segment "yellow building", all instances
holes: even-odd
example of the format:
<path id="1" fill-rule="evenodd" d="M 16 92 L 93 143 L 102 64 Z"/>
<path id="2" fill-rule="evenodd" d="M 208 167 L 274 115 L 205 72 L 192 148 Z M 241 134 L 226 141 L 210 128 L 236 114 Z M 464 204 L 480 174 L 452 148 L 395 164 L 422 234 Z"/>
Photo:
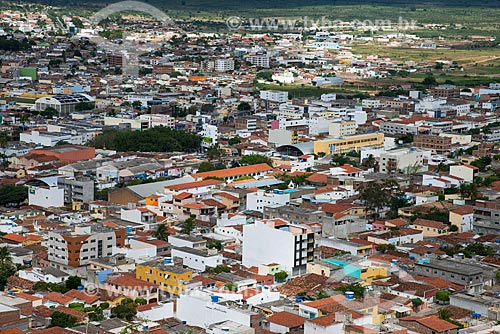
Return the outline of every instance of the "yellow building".
<path id="1" fill-rule="evenodd" d="M 382 278 L 386 278 L 388 275 L 388 271 L 386 267 L 368 267 L 363 269 L 362 269 L 360 273 L 360 278 L 362 282 L 367 284 L 368 285 L 372 284 L 373 280 L 379 279 Z"/>
<path id="2" fill-rule="evenodd" d="M 363 147 L 380 148 L 384 147 L 384 133 L 370 133 L 344 137 L 319 140 L 314 142 L 314 153 L 317 154 L 321 152 L 328 154 L 333 154 L 346 153 L 352 151 L 359 151 Z"/>
<path id="3" fill-rule="evenodd" d="M 162 291 L 177 295 L 181 294 L 185 291 L 186 283 L 192 279 L 192 271 L 165 261 L 162 257 L 161 259 L 156 259 L 142 263 L 136 265 L 136 278 L 159 285 L 159 289 Z"/>

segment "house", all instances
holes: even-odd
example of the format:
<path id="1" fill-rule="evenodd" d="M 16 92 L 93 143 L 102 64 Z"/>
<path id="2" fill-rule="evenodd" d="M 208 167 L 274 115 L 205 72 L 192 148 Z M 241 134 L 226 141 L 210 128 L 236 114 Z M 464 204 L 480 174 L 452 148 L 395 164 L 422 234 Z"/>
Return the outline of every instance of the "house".
<path id="1" fill-rule="evenodd" d="M 304 334 L 319 334 L 338 333 L 342 333 L 346 322 L 337 321 L 337 318 L 340 316 L 336 313 L 331 314 L 312 319 L 306 320 L 304 324 Z"/>
<path id="2" fill-rule="evenodd" d="M 168 302 L 162 303 L 154 302 L 143 305 L 137 305 L 137 313 L 136 317 L 143 320 L 155 321 L 159 321 L 165 319 L 174 317 L 174 302 Z"/>
<path id="3" fill-rule="evenodd" d="M 424 237 L 434 237 L 445 234 L 449 233 L 449 226 L 441 222 L 437 221 L 430 220 L 418 218 L 412 223 L 412 228 L 423 232 Z"/>
<path id="4" fill-rule="evenodd" d="M 64 282 L 68 279 L 70 275 L 58 269 L 49 267 L 47 268 L 35 267 L 19 270 L 18 275 L 21 278 L 29 280 L 35 282 L 46 282 L 58 284 Z"/>
<path id="5" fill-rule="evenodd" d="M 104 288 L 105 291 L 108 296 L 116 298 L 122 296 L 134 299 L 139 298 L 146 299 L 147 303 L 153 303 L 158 301 L 158 289 L 159 285 L 155 283 L 142 280 L 135 277 L 129 274 L 123 273 L 119 273 L 117 274 L 112 274 L 107 276 Z"/>
<path id="6" fill-rule="evenodd" d="M 379 233 L 369 234 L 367 240 L 370 242 L 377 244 L 389 244 L 400 245 L 408 243 L 415 243 L 423 240 L 423 232 L 419 230 L 407 228 Z"/>
<path id="7" fill-rule="evenodd" d="M 287 333 L 299 332 L 303 331 L 304 325 L 306 318 L 300 316 L 293 313 L 282 311 L 284 312 L 277 312 L 267 318 L 263 326 L 264 329 L 274 333 L 284 334 Z"/>
<path id="8" fill-rule="evenodd" d="M 411 316 L 398 319 L 400 325 L 407 328 L 412 331 L 424 334 L 457 334 L 459 327 L 447 321 L 441 319 L 435 315 L 428 316 Z"/>
<path id="9" fill-rule="evenodd" d="M 474 217 L 474 208 L 469 205 L 464 205 L 450 210 L 449 215 L 449 220 L 451 224 L 458 227 L 458 232 L 467 232 L 472 231 L 473 227 Z"/>
<path id="10" fill-rule="evenodd" d="M 214 268 L 219 265 L 223 265 L 223 256 L 220 254 L 218 254 L 216 249 L 207 249 L 207 250 L 188 248 L 190 247 L 173 247 L 171 253 L 173 259 L 178 258 L 182 259 L 182 264 L 187 267 L 200 271 L 204 271 L 208 268 Z"/>
<path id="11" fill-rule="evenodd" d="M 156 230 L 157 226 L 158 226 L 157 215 L 156 213 L 146 208 L 141 207 L 139 208 L 132 208 L 128 209 L 122 208 L 120 212 L 120 218 L 123 220 L 143 225 L 145 230 Z"/>
<path id="12" fill-rule="evenodd" d="M 217 186 L 224 184 L 224 181 L 217 180 L 211 179 L 207 179 L 199 181 L 170 185 L 165 187 L 165 192 L 170 192 L 176 195 L 185 192 L 193 194 L 196 197 L 201 197 L 205 196 L 216 189 Z"/>

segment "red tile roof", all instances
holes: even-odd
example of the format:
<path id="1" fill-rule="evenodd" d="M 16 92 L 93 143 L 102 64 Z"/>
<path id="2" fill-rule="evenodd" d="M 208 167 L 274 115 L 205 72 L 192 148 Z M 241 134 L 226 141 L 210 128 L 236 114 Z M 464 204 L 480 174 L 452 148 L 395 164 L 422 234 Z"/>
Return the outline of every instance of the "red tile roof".
<path id="1" fill-rule="evenodd" d="M 5 240 L 11 241 L 19 243 L 21 243 L 26 240 L 26 237 L 20 235 L 15 233 L 9 233 L 1 237 Z"/>
<path id="2" fill-rule="evenodd" d="M 336 315 L 334 314 L 330 314 L 328 315 L 319 317 L 308 321 L 317 325 L 324 327 L 330 326 L 334 324 L 339 324 L 335 320 Z"/>
<path id="3" fill-rule="evenodd" d="M 269 322 L 273 323 L 289 328 L 294 328 L 298 327 L 303 326 L 304 322 L 305 322 L 306 318 L 300 316 L 292 313 L 286 312 L 279 312 L 275 313 L 266 319 Z"/>
<path id="4" fill-rule="evenodd" d="M 86 293 L 86 292 L 73 289 L 64 294 L 65 296 L 80 300 L 88 304 L 92 304 L 98 301 L 99 300 L 99 296 Z"/>
<path id="5" fill-rule="evenodd" d="M 158 285 L 142 280 L 135 278 L 135 277 L 128 274 L 121 274 L 121 276 L 116 277 L 109 280 L 110 283 L 115 284 L 120 286 L 135 287 L 157 287 Z"/>
<path id="6" fill-rule="evenodd" d="M 424 317 L 414 316 L 400 318 L 400 322 L 411 321 L 415 321 L 423 326 L 428 328 L 434 331 L 439 332 L 450 331 L 448 330 L 458 329 L 458 326 L 454 325 L 447 321 L 441 319 L 435 315 L 425 316 Z"/>
<path id="7" fill-rule="evenodd" d="M 237 167 L 228 169 L 210 171 L 194 174 L 192 176 L 197 178 L 216 177 L 223 178 L 228 177 L 232 177 L 262 172 L 269 172 L 273 170 L 270 166 L 265 163 L 261 163 L 263 164 L 258 164 L 254 165 Z"/>
<path id="8" fill-rule="evenodd" d="M 177 191 L 195 188 L 221 184 L 224 183 L 223 181 L 211 179 L 207 179 L 207 180 L 183 183 L 174 185 L 167 186 L 164 188 L 172 190 Z"/>

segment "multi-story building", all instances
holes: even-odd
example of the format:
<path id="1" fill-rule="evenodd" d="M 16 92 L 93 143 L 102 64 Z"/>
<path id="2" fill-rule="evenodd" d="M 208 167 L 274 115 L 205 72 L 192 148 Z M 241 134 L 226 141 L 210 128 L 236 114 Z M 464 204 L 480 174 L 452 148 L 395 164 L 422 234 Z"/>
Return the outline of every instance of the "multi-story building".
<path id="1" fill-rule="evenodd" d="M 172 257 L 175 259 L 177 258 L 182 259 L 182 264 L 187 267 L 203 272 L 208 268 L 214 268 L 219 265 L 223 265 L 223 256 L 218 253 L 216 249 L 196 249 L 188 247 L 173 247 L 171 253 Z"/>
<path id="2" fill-rule="evenodd" d="M 159 289 L 164 293 L 168 293 L 178 295 L 186 291 L 186 285 L 192 278 L 192 270 L 184 268 L 173 263 L 171 258 L 155 258 L 149 261 L 137 264 L 136 269 L 136 278 L 155 284 L 159 284 Z"/>
<path id="3" fill-rule="evenodd" d="M 250 55 L 245 59 L 253 65 L 258 66 L 256 67 L 269 68 L 270 66 L 270 60 L 269 56 L 265 55 Z"/>
<path id="4" fill-rule="evenodd" d="M 345 153 L 352 151 L 359 151 L 362 147 L 380 148 L 384 147 L 384 133 L 373 133 L 371 134 L 363 134 L 351 136 L 347 136 L 342 138 L 334 138 L 314 141 L 314 153 L 317 154 L 321 152 L 328 154 L 332 154 Z"/>
<path id="5" fill-rule="evenodd" d="M 266 90 L 261 90 L 260 93 L 260 97 L 262 100 L 266 100 L 272 102 L 280 103 L 284 103 L 287 102 L 288 98 L 288 92 L 286 91 Z"/>
<path id="6" fill-rule="evenodd" d="M 450 154 L 451 150 L 452 139 L 449 137 L 445 137 L 433 135 L 419 135 L 414 137 L 413 146 L 420 148 L 431 150 L 433 153 L 440 154 Z"/>
<path id="7" fill-rule="evenodd" d="M 235 128 L 241 130 L 245 130 L 249 132 L 253 132 L 256 131 L 257 127 L 257 119 L 250 117 L 239 117 L 235 119 Z"/>
<path id="8" fill-rule="evenodd" d="M 88 177 L 80 176 L 72 178 L 59 177 L 57 181 L 58 186 L 64 189 L 64 202 L 67 203 L 77 202 L 84 203 L 88 203 L 94 200 L 94 182 Z"/>
<path id="9" fill-rule="evenodd" d="M 430 277 L 437 277 L 445 279 L 451 282 L 465 286 L 468 293 L 476 294 L 482 291 L 484 283 L 483 273 L 483 269 L 474 265 L 447 260 L 431 260 L 430 262 L 418 263 L 415 264 L 415 274 Z"/>
<path id="10" fill-rule="evenodd" d="M 490 234 L 500 234 L 500 203 L 493 201 L 480 200 L 476 200 L 474 207 L 474 212 L 473 231 L 477 233 Z"/>
<path id="11" fill-rule="evenodd" d="M 288 205 L 290 201 L 290 193 L 282 190 L 275 190 L 271 192 L 266 192 L 263 190 L 258 190 L 257 192 L 247 193 L 247 210 L 263 212 L 265 207 L 275 205 Z"/>
<path id="12" fill-rule="evenodd" d="M 233 71 L 234 69 L 234 59 L 230 58 L 218 58 L 220 59 L 215 59 L 214 64 L 214 71 L 217 72 L 226 72 Z"/>
<path id="13" fill-rule="evenodd" d="M 74 229 L 68 229 L 48 232 L 48 258 L 51 267 L 56 268 L 73 275 L 86 276 L 86 267 L 90 260 L 112 255 L 113 246 L 123 247 L 125 239 L 125 229 L 120 229 L 96 224 L 90 225 L 75 226 Z"/>
<path id="14" fill-rule="evenodd" d="M 263 264 L 276 263 L 280 265 L 283 269 L 293 275 L 302 274 L 306 272 L 306 264 L 313 261 L 314 239 L 314 232 L 307 226 L 296 224 L 292 224 L 276 218 L 275 220 L 257 221 L 253 224 L 243 226 L 243 241 L 242 262 L 245 267 L 258 266 Z"/>
<path id="15" fill-rule="evenodd" d="M 460 88 L 454 85 L 440 85 L 430 89 L 430 94 L 435 97 L 442 97 L 446 98 L 455 97 L 459 97 L 460 95 Z"/>
<path id="16" fill-rule="evenodd" d="M 342 137 L 354 135 L 356 134 L 356 130 L 357 126 L 355 121 L 342 121 L 340 122 L 333 122 L 329 124 L 329 135 L 335 137 Z"/>
<path id="17" fill-rule="evenodd" d="M 106 57 L 108 65 L 112 67 L 122 67 L 124 62 L 123 55 L 114 53 L 109 53 L 105 55 L 107 56 Z"/>
<path id="18" fill-rule="evenodd" d="M 379 167 L 381 173 L 393 174 L 398 173 L 414 173 L 420 171 L 423 167 L 423 153 L 415 148 L 404 148 L 390 151 L 380 154 Z"/>

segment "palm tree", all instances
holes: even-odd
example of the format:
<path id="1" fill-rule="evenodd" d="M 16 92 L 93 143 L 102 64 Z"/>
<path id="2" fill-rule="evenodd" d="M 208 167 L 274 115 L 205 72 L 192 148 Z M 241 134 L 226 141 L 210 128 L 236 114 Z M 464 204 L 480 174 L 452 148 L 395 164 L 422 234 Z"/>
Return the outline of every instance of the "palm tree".
<path id="1" fill-rule="evenodd" d="M 8 248 L 6 247 L 1 247 L 0 250 L 0 266 L 4 267 L 4 265 L 13 263 L 12 262 L 12 260 L 10 252 Z"/>
<path id="2" fill-rule="evenodd" d="M 169 234 L 165 225 L 166 224 L 160 224 L 154 234 L 155 238 L 159 240 L 166 241 L 168 238 Z"/>

